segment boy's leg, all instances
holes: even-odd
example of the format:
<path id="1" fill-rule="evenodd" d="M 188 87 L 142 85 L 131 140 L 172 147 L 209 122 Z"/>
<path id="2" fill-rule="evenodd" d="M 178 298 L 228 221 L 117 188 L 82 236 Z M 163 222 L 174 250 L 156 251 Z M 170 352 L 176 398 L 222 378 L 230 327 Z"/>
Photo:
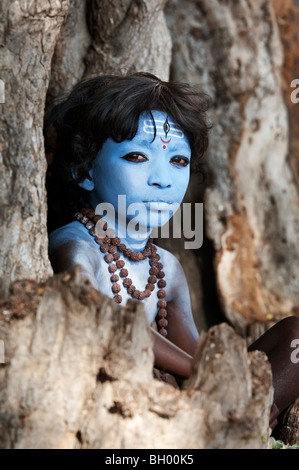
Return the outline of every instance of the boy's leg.
<path id="1" fill-rule="evenodd" d="M 259 339 L 249 346 L 248 351 L 260 350 L 265 352 L 271 365 L 273 378 L 274 396 L 274 404 L 272 408 L 270 421 L 271 427 L 275 427 L 277 415 L 288 407 L 295 399 L 299 397 L 299 362 L 297 363 L 292 360 L 291 355 L 294 350 L 291 344 L 294 339 L 299 339 L 299 316 L 288 317 L 280 321 L 262 335 Z"/>

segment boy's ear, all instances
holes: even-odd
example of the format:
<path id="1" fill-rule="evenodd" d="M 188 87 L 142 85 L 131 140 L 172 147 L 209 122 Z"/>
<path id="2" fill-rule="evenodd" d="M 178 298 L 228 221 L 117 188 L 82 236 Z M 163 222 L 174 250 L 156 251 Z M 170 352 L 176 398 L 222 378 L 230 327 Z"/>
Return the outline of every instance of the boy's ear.
<path id="1" fill-rule="evenodd" d="M 89 174 L 87 178 L 86 178 L 82 181 L 78 183 L 78 186 L 87 191 L 92 191 L 94 188 L 94 183 L 92 177 L 92 170 L 89 170 Z M 74 175 L 73 176 L 74 178 Z"/>

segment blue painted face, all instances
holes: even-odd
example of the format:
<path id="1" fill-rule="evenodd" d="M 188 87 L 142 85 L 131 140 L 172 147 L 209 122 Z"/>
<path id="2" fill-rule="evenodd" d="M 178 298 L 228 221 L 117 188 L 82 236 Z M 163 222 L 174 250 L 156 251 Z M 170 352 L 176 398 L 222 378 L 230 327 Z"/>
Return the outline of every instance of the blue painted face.
<path id="1" fill-rule="evenodd" d="M 149 114 L 145 113 L 141 115 L 137 134 L 133 139 L 117 143 L 111 138 L 107 139 L 94 161 L 90 174 L 92 179 L 89 183 L 91 192 L 90 199 L 94 207 L 103 202 L 111 203 L 118 212 L 118 195 L 125 195 L 127 208 L 131 203 L 143 203 L 146 211 L 140 211 L 139 224 L 144 227 L 164 225 L 170 219 L 169 210 L 171 204 L 181 204 L 190 179 L 190 166 L 191 150 L 188 140 L 181 129 L 164 112 L 152 111 L 156 127 L 156 136 L 154 140 L 154 128 L 152 120 Z M 126 214 L 127 221 L 135 216 Z M 149 226 L 149 210 L 151 215 L 151 222 Z M 155 218 L 155 213 L 160 215 Z"/>

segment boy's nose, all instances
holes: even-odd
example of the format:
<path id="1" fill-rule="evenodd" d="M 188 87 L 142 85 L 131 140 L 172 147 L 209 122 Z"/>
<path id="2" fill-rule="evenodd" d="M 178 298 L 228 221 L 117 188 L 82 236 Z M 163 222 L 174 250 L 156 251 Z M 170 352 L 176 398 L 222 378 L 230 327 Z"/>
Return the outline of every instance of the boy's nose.
<path id="1" fill-rule="evenodd" d="M 164 189 L 172 187 L 171 178 L 167 171 L 160 166 L 159 168 L 153 168 L 149 175 L 148 180 L 148 184 L 151 186 L 155 186 L 158 188 Z"/>

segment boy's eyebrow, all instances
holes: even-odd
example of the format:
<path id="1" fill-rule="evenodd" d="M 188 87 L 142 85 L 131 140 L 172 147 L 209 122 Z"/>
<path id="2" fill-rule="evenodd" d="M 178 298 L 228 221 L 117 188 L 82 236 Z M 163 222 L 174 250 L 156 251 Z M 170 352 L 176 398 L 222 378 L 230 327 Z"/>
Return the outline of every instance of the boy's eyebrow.
<path id="1" fill-rule="evenodd" d="M 171 140 L 171 142 L 167 143 L 167 146 L 170 147 L 171 151 L 177 151 L 179 152 L 183 150 L 184 151 L 186 151 L 191 154 L 191 151 L 187 144 L 183 142 L 179 142 L 174 140 Z M 138 142 L 138 143 L 147 147 L 150 148 L 152 143 L 153 143 L 153 139 L 149 140 L 141 139 Z M 157 136 L 156 135 L 155 140 L 160 138 L 161 137 Z"/>

